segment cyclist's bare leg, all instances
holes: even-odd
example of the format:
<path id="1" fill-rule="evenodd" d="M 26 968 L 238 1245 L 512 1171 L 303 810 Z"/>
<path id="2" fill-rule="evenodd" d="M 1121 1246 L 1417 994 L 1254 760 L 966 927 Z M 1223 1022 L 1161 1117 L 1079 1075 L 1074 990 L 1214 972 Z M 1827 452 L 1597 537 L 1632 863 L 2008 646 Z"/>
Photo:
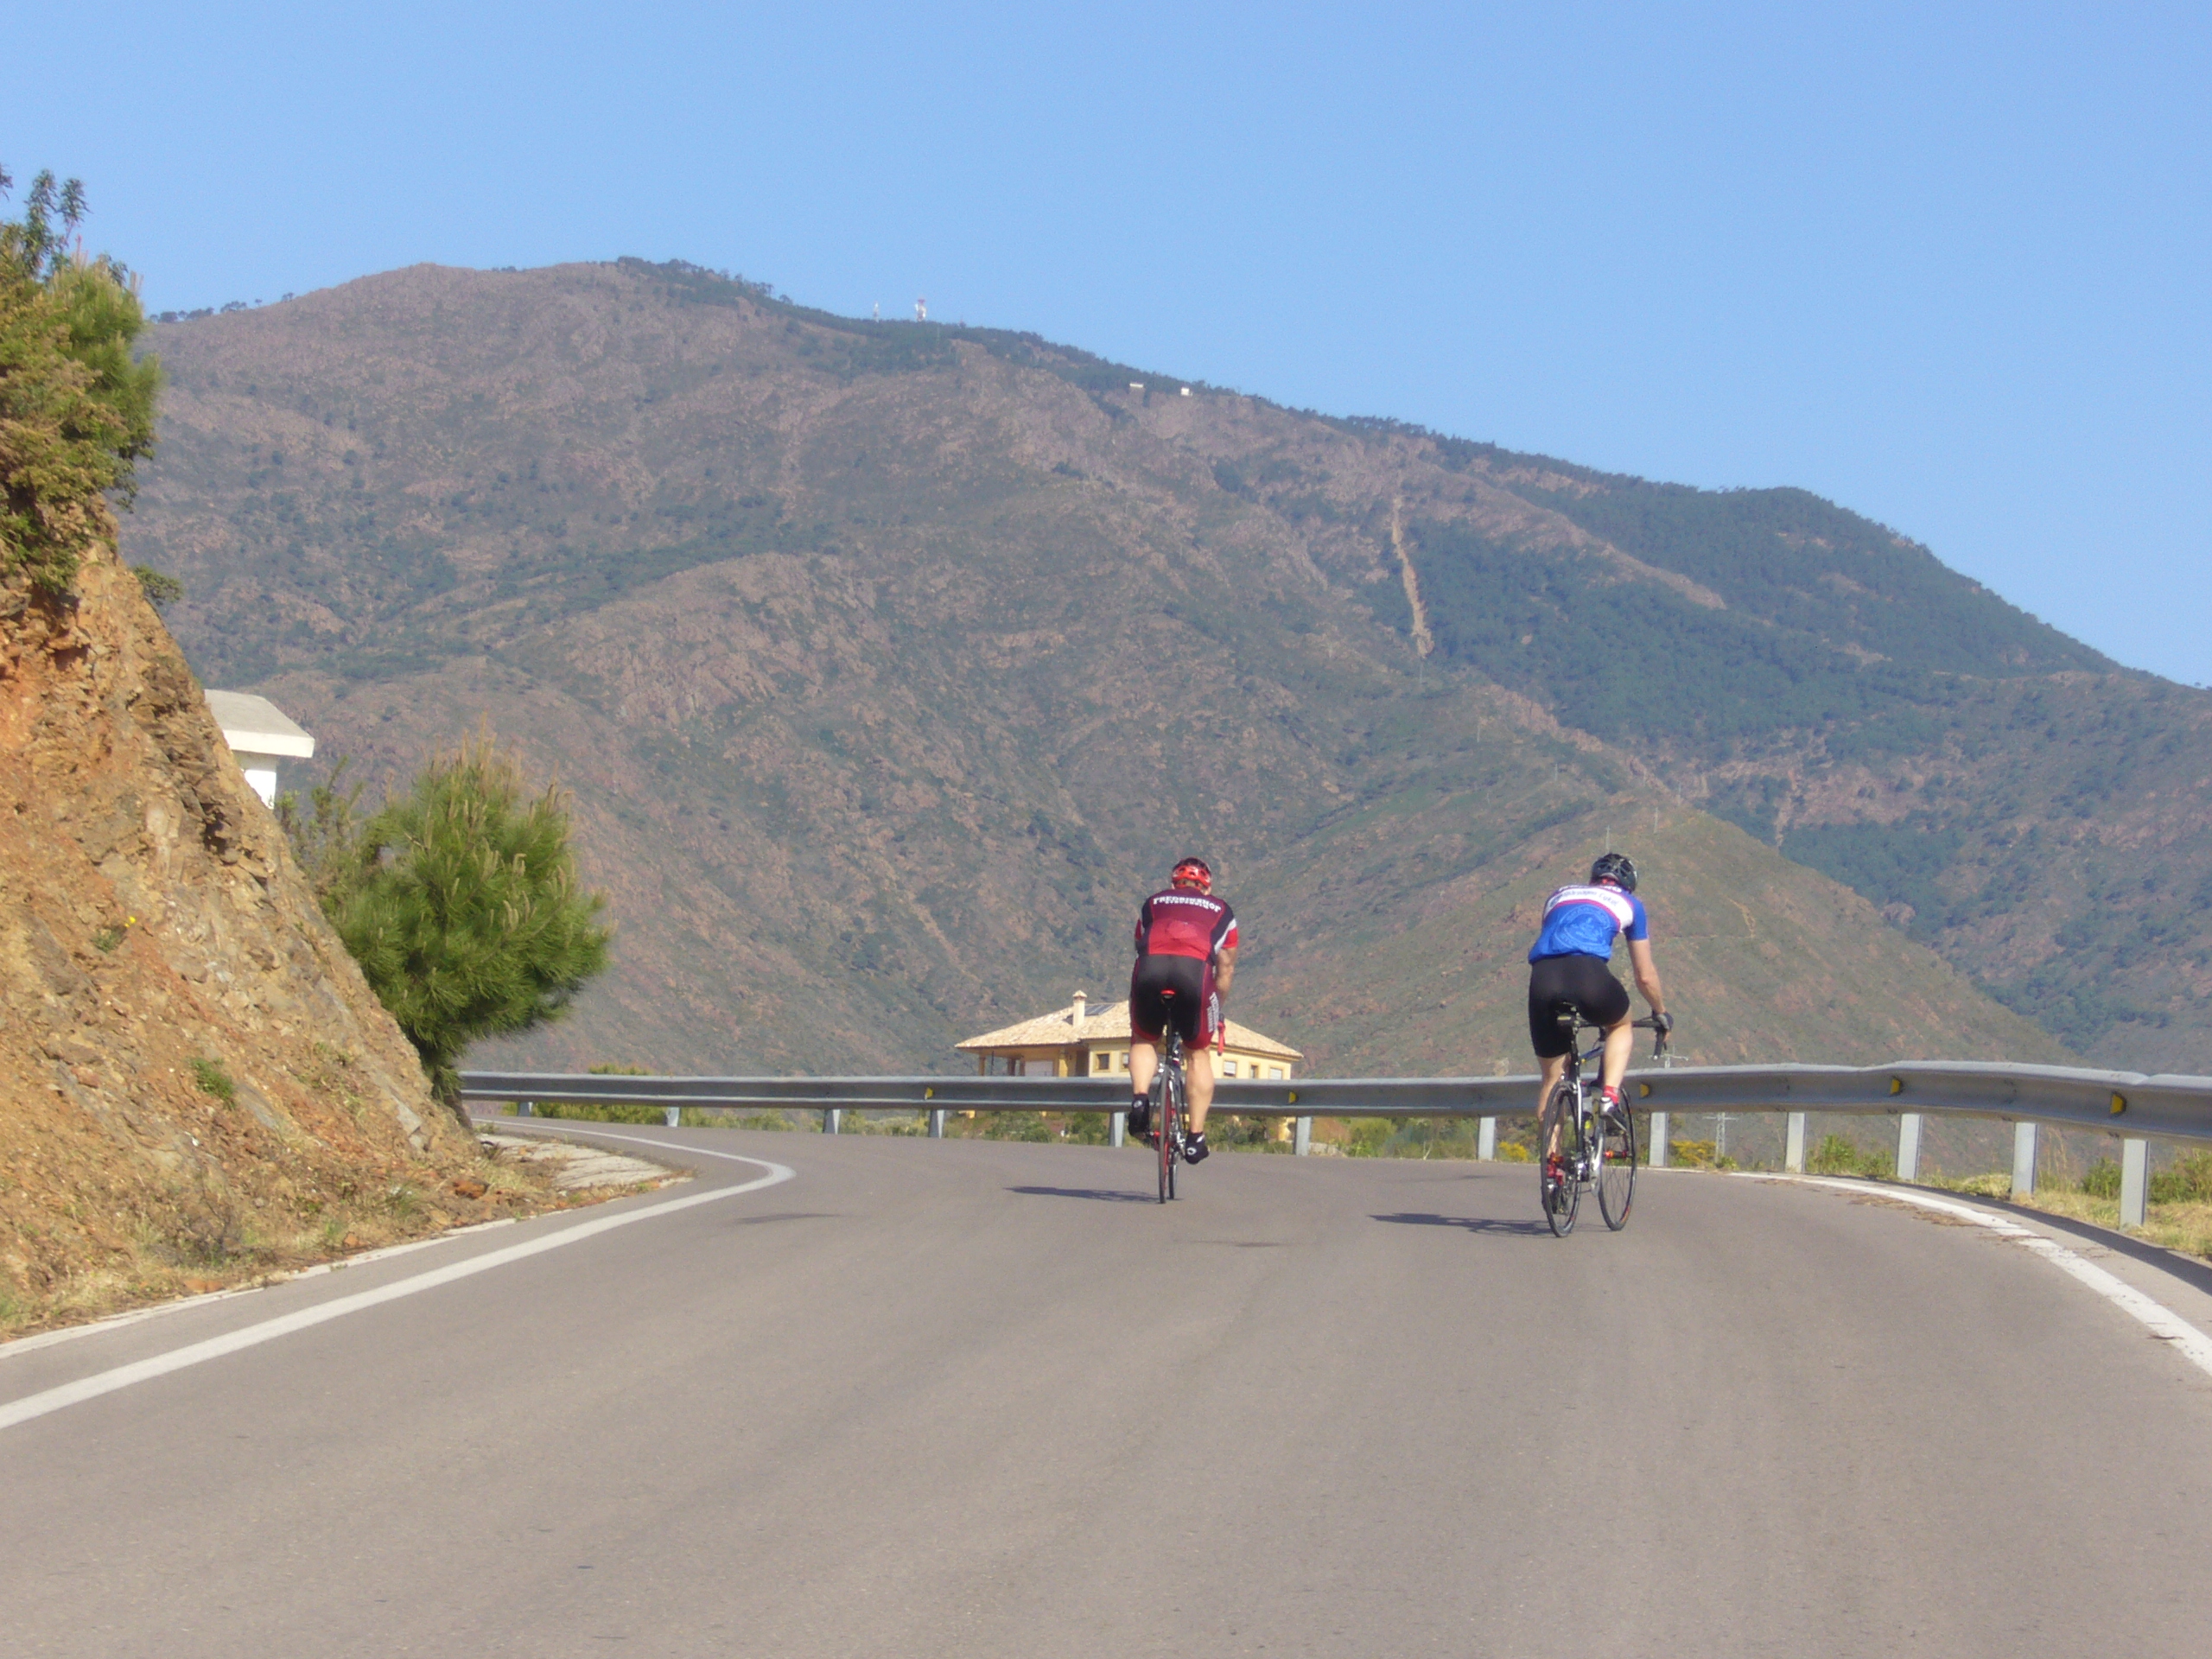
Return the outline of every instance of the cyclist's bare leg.
<path id="1" fill-rule="evenodd" d="M 1553 1119 L 1549 1109 L 1554 1092 L 1560 1084 L 1566 1065 L 1566 1055 L 1541 1059 L 1541 1080 L 1537 1104 L 1540 1136 L 1543 1140 L 1545 1155 L 1555 1154 L 1559 1148 L 1560 1123 Z"/>
<path id="2" fill-rule="evenodd" d="M 1211 1049 L 1185 1049 L 1185 1065 L 1191 1133 L 1194 1135 L 1203 1135 L 1214 1090 L 1215 1077 Z"/>
<path id="3" fill-rule="evenodd" d="M 1133 1096 L 1148 1096 L 1158 1064 L 1159 1044 L 1139 1036 L 1133 1036 L 1129 1058 L 1129 1075 Z"/>
<path id="4" fill-rule="evenodd" d="M 1620 1088 L 1633 1051 L 1634 1035 L 1631 1016 L 1624 1014 L 1618 1023 L 1605 1029 L 1601 1076 L 1603 1086 L 1617 1090 Z"/>

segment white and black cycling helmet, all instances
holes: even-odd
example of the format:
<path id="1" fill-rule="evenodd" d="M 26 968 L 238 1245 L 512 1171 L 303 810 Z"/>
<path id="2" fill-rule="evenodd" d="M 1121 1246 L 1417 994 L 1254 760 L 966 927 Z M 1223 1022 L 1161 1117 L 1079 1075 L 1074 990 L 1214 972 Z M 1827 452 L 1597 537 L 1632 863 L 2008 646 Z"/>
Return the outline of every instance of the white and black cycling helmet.
<path id="1" fill-rule="evenodd" d="M 1623 853 L 1608 851 L 1595 861 L 1589 874 L 1592 885 L 1610 881 L 1629 893 L 1635 892 L 1637 883 L 1637 873 L 1632 861 Z"/>

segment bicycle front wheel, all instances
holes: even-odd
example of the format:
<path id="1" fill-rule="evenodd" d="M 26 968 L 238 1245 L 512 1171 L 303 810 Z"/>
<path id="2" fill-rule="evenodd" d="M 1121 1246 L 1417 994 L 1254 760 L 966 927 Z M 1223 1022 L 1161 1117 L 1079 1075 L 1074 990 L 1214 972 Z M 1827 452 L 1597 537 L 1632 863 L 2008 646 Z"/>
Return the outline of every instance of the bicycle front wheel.
<path id="1" fill-rule="evenodd" d="M 1616 1112 L 1600 1112 L 1599 1122 L 1598 1193 L 1601 1212 L 1609 1230 L 1618 1231 L 1626 1224 L 1632 1204 L 1637 1159 L 1637 1141 L 1633 1109 L 1624 1101 Z"/>
<path id="2" fill-rule="evenodd" d="M 1564 1084 L 1554 1095 L 1551 1105 L 1540 1119 L 1537 1149 L 1541 1200 L 1545 1217 L 1554 1235 L 1562 1238 L 1573 1230 L 1579 1206 L 1580 1185 L 1575 1170 L 1577 1128 L 1580 1114 L 1575 1090 Z M 1557 1155 L 1547 1154 L 1554 1124 L 1559 1135 Z"/>

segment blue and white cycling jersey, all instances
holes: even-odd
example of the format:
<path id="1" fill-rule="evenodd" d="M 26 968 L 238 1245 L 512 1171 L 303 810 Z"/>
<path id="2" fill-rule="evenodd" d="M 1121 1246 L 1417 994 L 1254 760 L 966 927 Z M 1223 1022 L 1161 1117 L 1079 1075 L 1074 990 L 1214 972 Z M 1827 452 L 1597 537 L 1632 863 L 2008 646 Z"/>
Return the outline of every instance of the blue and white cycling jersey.
<path id="1" fill-rule="evenodd" d="M 1527 957 L 1531 963 L 1545 958 L 1569 955 L 1585 955 L 1609 960 L 1617 935 L 1624 934 L 1631 942 L 1648 939 L 1648 918 L 1643 904 L 1632 894 L 1606 884 L 1562 887 L 1547 900 L 1541 931 Z"/>

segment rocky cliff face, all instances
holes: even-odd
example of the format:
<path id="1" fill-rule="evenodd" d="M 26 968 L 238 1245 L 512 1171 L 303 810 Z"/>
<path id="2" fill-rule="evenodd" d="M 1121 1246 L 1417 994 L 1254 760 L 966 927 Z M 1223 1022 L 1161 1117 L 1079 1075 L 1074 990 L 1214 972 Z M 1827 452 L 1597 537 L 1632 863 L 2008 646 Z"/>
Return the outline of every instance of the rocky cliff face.
<path id="1" fill-rule="evenodd" d="M 473 1136 L 433 1103 L 415 1055 L 324 922 L 271 815 L 247 787 L 175 645 L 110 548 L 87 556 L 74 604 L 41 601 L 18 582 L 0 588 L 0 1327 L 245 1275 L 348 1241 L 366 1243 L 487 1213 L 493 1205 Z"/>

